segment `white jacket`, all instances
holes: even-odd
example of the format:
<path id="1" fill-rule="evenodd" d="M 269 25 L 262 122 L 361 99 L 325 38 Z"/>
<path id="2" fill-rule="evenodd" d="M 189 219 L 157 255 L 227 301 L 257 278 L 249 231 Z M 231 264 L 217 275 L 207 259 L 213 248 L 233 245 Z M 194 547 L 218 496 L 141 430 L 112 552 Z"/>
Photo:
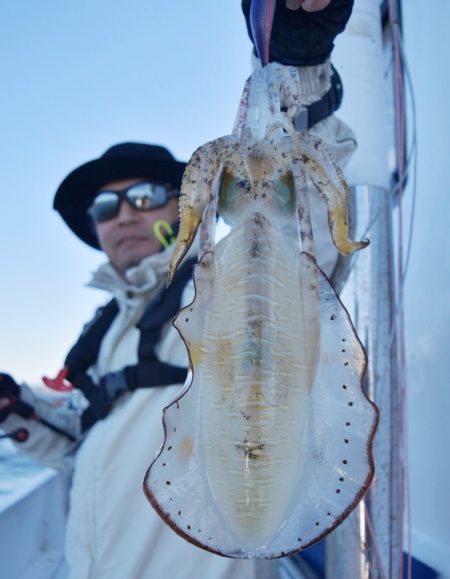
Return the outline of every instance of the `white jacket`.
<path id="1" fill-rule="evenodd" d="M 276 577 L 277 562 L 259 562 L 225 558 L 211 554 L 189 544 L 164 523 L 148 502 L 142 489 L 144 475 L 163 439 L 162 410 L 178 393 L 180 384 L 139 390 L 121 395 L 108 416 L 90 429 L 74 458 L 70 458 L 71 443 L 41 425 L 27 422 L 31 437 L 21 448 L 35 460 L 64 469 L 73 459 L 74 469 L 66 543 L 66 554 L 70 569 L 70 579 L 208 579 L 256 579 L 265 575 L 272 567 Z M 110 291 L 118 301 L 120 310 L 104 339 L 96 365 L 88 372 L 93 376 L 99 377 L 137 361 L 136 356 L 139 332 L 135 327 L 149 301 L 165 282 L 169 250 L 146 259 L 129 273 L 130 284 L 125 284 L 108 263 L 100 268 L 90 285 Z M 163 330 L 157 353 L 161 361 L 186 367 L 188 362 L 186 348 L 169 321 Z M 182 302 L 185 306 L 193 297 L 193 285 L 191 281 L 183 291 Z M 5 425 L 6 429 L 26 423 L 18 417 L 10 417 Z"/>

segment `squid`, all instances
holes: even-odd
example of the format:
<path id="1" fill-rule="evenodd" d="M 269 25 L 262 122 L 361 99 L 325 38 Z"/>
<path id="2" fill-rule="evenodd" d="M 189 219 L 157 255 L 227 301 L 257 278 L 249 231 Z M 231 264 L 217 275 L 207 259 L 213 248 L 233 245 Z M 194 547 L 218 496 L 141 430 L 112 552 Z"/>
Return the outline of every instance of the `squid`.
<path id="1" fill-rule="evenodd" d="M 368 242 L 349 240 L 346 181 L 330 150 L 314 135 L 296 133 L 291 121 L 300 109 L 297 71 L 271 63 L 253 73 L 244 90 L 233 133 L 202 146 L 193 154 L 183 177 L 180 200 L 181 224 L 169 270 L 169 283 L 198 234 L 199 260 L 194 272 L 195 299 L 179 312 L 174 322 L 189 352 L 189 373 L 184 387 L 163 413 L 164 441 L 146 475 L 143 488 L 152 506 L 178 534 L 199 547 L 223 556 L 243 558 L 278 558 L 300 551 L 323 538 L 345 519 L 362 498 L 374 475 L 371 447 L 378 420 L 377 408 L 366 396 L 362 384 L 367 359 L 348 314 L 324 273 L 317 267 L 308 200 L 308 187 L 315 187 L 326 203 L 332 240 L 343 256 L 365 247 Z M 216 245 L 215 229 L 217 212 L 231 229 Z"/>

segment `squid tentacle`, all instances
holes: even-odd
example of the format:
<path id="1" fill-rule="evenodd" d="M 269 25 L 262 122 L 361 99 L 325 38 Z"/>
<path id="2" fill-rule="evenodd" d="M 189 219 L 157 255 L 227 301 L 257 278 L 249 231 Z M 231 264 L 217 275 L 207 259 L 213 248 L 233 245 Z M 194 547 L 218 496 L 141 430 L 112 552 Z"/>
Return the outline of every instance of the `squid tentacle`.
<path id="1" fill-rule="evenodd" d="M 348 197 L 348 187 L 342 172 L 337 163 L 331 150 L 320 140 L 310 134 L 304 134 L 300 141 L 300 159 L 304 163 L 306 172 L 319 194 L 326 201 L 328 213 L 328 221 L 333 242 L 340 253 L 346 256 L 369 245 L 369 240 L 357 241 L 349 240 Z"/>
<path id="2" fill-rule="evenodd" d="M 232 132 L 233 135 L 239 135 L 242 129 L 246 125 L 247 115 L 248 103 L 250 87 L 250 78 L 248 78 L 245 83 L 235 120 Z"/>
<path id="3" fill-rule="evenodd" d="M 180 211 L 181 223 L 174 250 L 170 263 L 167 286 L 170 284 L 177 269 L 193 242 L 203 217 L 205 209 L 211 196 L 213 181 L 218 169 L 223 148 L 230 138 L 225 137 L 199 147 L 193 154 L 187 166 L 183 176 L 180 195 Z"/>

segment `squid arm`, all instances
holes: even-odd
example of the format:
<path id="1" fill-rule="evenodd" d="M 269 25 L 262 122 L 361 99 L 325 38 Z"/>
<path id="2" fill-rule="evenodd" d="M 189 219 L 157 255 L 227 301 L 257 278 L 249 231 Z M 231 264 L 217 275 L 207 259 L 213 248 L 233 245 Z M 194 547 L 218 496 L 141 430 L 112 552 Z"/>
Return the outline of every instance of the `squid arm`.
<path id="1" fill-rule="evenodd" d="M 216 141 L 208 143 L 198 148 L 193 154 L 187 166 L 183 176 L 180 195 L 180 228 L 169 267 L 167 286 L 171 283 L 175 272 L 191 246 L 193 242 L 211 196 L 214 178 L 217 172 L 220 159 L 219 154 L 220 149 L 219 145 L 220 139 Z"/>
<path id="2" fill-rule="evenodd" d="M 348 197 L 348 187 L 342 172 L 333 156 L 332 151 L 321 141 L 310 134 L 303 134 L 299 140 L 300 161 L 304 163 L 306 174 L 311 180 L 319 194 L 326 201 L 328 213 L 328 221 L 333 242 L 340 253 L 345 256 L 364 248 L 369 244 L 369 240 L 357 241 L 349 240 Z"/>

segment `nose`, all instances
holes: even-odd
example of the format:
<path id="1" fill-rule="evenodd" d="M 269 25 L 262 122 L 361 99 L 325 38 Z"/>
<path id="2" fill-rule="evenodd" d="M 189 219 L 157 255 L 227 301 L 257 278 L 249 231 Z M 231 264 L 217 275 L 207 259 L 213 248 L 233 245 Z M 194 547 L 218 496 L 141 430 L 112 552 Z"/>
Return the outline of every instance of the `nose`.
<path id="1" fill-rule="evenodd" d="M 119 207 L 119 211 L 117 217 L 117 221 L 121 224 L 125 224 L 134 222 L 138 220 L 138 212 L 124 199 L 122 199 Z"/>

